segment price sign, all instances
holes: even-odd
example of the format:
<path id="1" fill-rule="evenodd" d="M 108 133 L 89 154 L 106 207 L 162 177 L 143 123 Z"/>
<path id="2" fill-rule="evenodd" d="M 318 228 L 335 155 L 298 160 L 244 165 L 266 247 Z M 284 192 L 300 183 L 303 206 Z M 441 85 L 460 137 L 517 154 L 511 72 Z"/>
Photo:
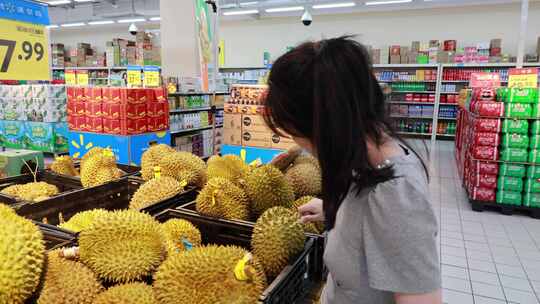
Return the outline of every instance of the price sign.
<path id="1" fill-rule="evenodd" d="M 538 88 L 538 68 L 524 68 L 522 69 L 509 69 L 509 78 L 508 87 L 511 88 L 515 87 L 520 88 Z"/>
<path id="2" fill-rule="evenodd" d="M 79 70 L 81 71 L 77 71 L 76 78 L 77 85 L 84 86 L 88 86 L 89 82 L 89 80 L 88 71 L 84 70 Z"/>
<path id="3" fill-rule="evenodd" d="M 144 69 L 144 86 L 147 87 L 156 87 L 160 86 L 160 72 L 159 67 L 155 66 L 145 66 Z"/>
<path id="4" fill-rule="evenodd" d="M 5 80 L 50 80 L 49 66 L 48 43 L 47 33 L 43 25 L 39 25 L 16 21 L 0 19 L 0 79 Z"/>
<path id="5" fill-rule="evenodd" d="M 73 70 L 66 70 L 65 73 L 65 84 L 70 86 L 74 86 L 77 84 L 76 75 L 75 71 Z"/>
<path id="6" fill-rule="evenodd" d="M 128 87 L 140 87 L 142 83 L 142 76 L 141 67 L 137 66 L 128 66 L 127 71 L 127 83 Z"/>
<path id="7" fill-rule="evenodd" d="M 480 72 L 476 72 L 471 74 L 469 85 L 470 88 L 479 88 L 496 87 L 500 87 L 500 75 L 497 73 Z"/>

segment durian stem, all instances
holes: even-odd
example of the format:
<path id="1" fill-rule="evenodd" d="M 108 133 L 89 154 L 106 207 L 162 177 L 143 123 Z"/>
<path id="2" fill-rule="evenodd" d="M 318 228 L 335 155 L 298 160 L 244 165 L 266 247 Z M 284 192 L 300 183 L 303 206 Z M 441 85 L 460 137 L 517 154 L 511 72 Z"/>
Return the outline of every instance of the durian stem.
<path id="1" fill-rule="evenodd" d="M 60 256 L 65 258 L 68 259 L 78 259 L 79 257 L 79 247 L 71 247 L 69 248 L 65 248 L 60 251 Z"/>
<path id="2" fill-rule="evenodd" d="M 35 158 L 36 162 L 36 169 L 34 173 L 34 171 L 29 165 L 26 161 L 26 160 L 23 159 L 24 164 L 27 166 L 33 176 L 34 180 L 34 182 L 37 182 L 37 172 L 39 167 L 38 164 L 38 159 L 37 157 Z"/>

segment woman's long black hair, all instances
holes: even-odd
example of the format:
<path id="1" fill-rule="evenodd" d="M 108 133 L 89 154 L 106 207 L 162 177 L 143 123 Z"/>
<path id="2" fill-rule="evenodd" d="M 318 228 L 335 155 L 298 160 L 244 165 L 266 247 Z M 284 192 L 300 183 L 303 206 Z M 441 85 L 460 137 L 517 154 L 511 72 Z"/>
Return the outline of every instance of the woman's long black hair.
<path id="1" fill-rule="evenodd" d="M 358 191 L 395 177 L 392 167 L 381 169 L 373 168 L 369 162 L 366 140 L 370 139 L 378 146 L 384 143 L 386 135 L 399 139 L 387 116 L 384 95 L 373 73 L 369 55 L 365 47 L 348 36 L 304 43 L 284 54 L 273 65 L 268 79 L 269 89 L 265 102 L 267 110 L 266 122 L 273 131 L 281 135 L 280 129 L 293 136 L 309 139 L 315 148 L 322 172 L 322 196 L 327 228 L 333 228 L 337 211 L 353 183 Z"/>

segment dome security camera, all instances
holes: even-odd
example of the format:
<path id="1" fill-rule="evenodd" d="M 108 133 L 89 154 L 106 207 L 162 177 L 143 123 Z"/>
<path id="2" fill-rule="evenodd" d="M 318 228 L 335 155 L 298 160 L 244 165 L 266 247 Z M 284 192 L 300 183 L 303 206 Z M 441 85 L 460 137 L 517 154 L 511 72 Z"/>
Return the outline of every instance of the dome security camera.
<path id="1" fill-rule="evenodd" d="M 133 23 L 131 23 L 128 29 L 129 33 L 133 35 L 136 35 L 138 31 L 138 30 L 137 26 Z"/>
<path id="2" fill-rule="evenodd" d="M 305 11 L 301 18 L 302 23 L 306 26 L 310 26 L 311 25 L 313 20 L 312 15 L 308 12 L 310 11 L 306 10 Z"/>

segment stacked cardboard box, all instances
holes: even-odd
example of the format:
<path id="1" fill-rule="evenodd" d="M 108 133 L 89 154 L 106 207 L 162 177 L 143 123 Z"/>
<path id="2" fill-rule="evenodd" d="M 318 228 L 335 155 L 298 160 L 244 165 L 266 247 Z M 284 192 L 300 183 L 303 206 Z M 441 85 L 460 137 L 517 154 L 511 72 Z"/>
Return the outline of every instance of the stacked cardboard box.
<path id="1" fill-rule="evenodd" d="M 55 44 L 51 44 L 51 57 L 52 63 L 51 63 L 53 67 L 64 67 L 65 63 L 65 52 L 64 45 L 62 44 L 57 43 Z"/>
<path id="2" fill-rule="evenodd" d="M 67 107 L 68 115 L 68 123 L 71 130 L 113 134 L 127 135 L 168 130 L 169 126 L 169 109 L 164 88 L 149 89 L 121 88 L 109 87 L 105 88 L 95 87 L 68 87 L 67 93 L 68 97 Z"/>
<path id="3" fill-rule="evenodd" d="M 37 84 L 35 85 L 0 85 L 0 103 L 2 107 L 0 111 L 0 119 L 11 120 L 45 122 L 65 122 L 67 118 L 66 105 L 66 95 L 65 86 L 61 85 L 47 85 Z"/>

